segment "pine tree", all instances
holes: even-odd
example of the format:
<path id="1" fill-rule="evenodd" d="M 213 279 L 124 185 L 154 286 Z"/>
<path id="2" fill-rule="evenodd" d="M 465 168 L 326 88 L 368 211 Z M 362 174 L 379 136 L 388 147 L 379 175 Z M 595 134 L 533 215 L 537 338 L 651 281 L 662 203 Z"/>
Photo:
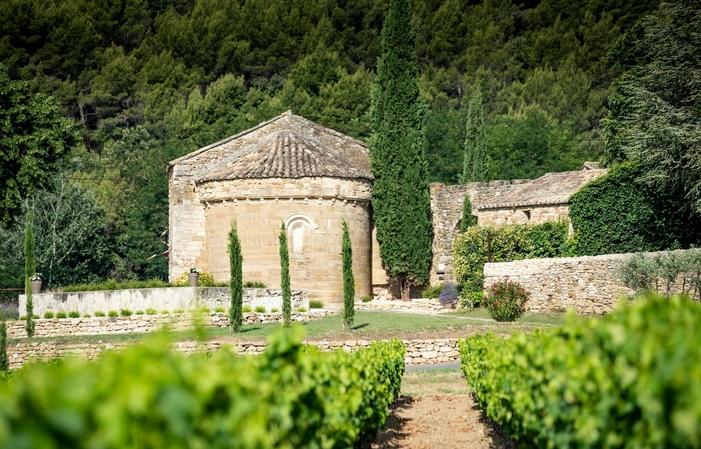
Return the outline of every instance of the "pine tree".
<path id="1" fill-rule="evenodd" d="M 33 214 L 29 210 L 26 215 L 25 226 L 25 238 L 24 242 L 25 264 L 25 293 L 27 301 L 26 304 L 26 331 L 29 338 L 34 335 L 35 328 L 33 308 L 33 303 L 31 285 L 30 279 L 35 275 L 36 271 L 34 254 L 35 250 L 33 222 Z"/>
<path id="2" fill-rule="evenodd" d="M 391 277 L 399 282 L 403 299 L 409 299 L 410 286 L 424 284 L 428 278 L 431 259 L 432 225 L 430 215 L 430 204 L 422 122 L 426 108 L 420 99 L 417 81 L 416 51 L 414 45 L 415 31 L 411 24 L 411 8 L 407 0 L 391 0 L 388 13 L 382 29 L 382 53 L 377 65 L 377 73 L 371 89 L 370 127 L 372 132 L 369 142 L 371 163 L 374 178 L 372 202 L 381 258 Z"/>
<path id="3" fill-rule="evenodd" d="M 463 147 L 464 148 L 463 171 L 460 179 L 460 183 L 475 182 L 477 181 L 484 182 L 488 180 L 488 173 L 486 143 L 484 127 L 484 110 L 481 91 L 478 85 L 469 102 L 466 129 L 466 136 Z"/>
<path id="4" fill-rule="evenodd" d="M 477 218 L 472 213 L 472 204 L 469 195 L 466 195 L 463 205 L 462 217 L 461 224 L 461 232 L 465 232 L 468 227 L 475 226 L 477 223 Z"/>
<path id="5" fill-rule="evenodd" d="M 279 246 L 281 269 L 282 308 L 283 322 L 283 327 L 289 327 L 291 320 L 291 291 L 290 284 L 289 261 L 289 256 L 286 229 L 284 222 L 281 225 L 281 231 L 279 237 Z"/>
<path id="6" fill-rule="evenodd" d="M 5 318 L 3 313 L 1 318 L 0 316 L 0 371 L 3 372 L 7 371 L 9 368 L 9 360 L 7 352 L 7 334 Z"/>
<path id="7" fill-rule="evenodd" d="M 242 325 L 243 319 L 242 313 L 243 299 L 242 265 L 243 261 L 240 241 L 237 232 L 237 224 L 235 220 L 231 220 L 231 229 L 228 236 L 228 249 L 230 260 L 230 279 L 231 301 L 229 315 L 231 331 L 238 333 Z"/>
<path id="8" fill-rule="evenodd" d="M 352 327 L 354 320 L 354 311 L 355 283 L 352 268 L 352 247 L 347 222 L 343 218 L 342 225 L 343 229 L 342 248 L 343 295 L 344 297 L 343 318 L 343 325 L 344 329 L 348 329 Z"/>

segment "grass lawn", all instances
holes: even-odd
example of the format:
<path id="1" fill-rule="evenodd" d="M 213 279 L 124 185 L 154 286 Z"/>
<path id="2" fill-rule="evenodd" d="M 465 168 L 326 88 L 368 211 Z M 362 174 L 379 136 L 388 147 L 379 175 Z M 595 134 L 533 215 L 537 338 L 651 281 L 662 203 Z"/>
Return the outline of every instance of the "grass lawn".
<path id="1" fill-rule="evenodd" d="M 302 324 L 306 330 L 307 338 L 336 340 L 353 339 L 367 339 L 376 340 L 394 337 L 406 339 L 464 337 L 478 333 L 490 332 L 508 334 L 518 330 L 528 332 L 540 327 L 556 326 L 562 324 L 563 319 L 553 315 L 536 320 L 534 314 L 514 323 L 500 323 L 484 320 L 489 317 L 478 311 L 449 313 L 438 315 L 425 315 L 391 312 L 356 311 L 355 322 L 352 330 L 343 330 L 341 316 L 331 316 L 308 322 Z M 240 334 L 231 334 L 228 328 L 205 328 L 206 339 L 226 340 L 247 339 L 263 339 L 281 327 L 279 323 L 244 325 Z M 114 334 L 104 335 L 53 337 L 38 337 L 30 339 L 17 339 L 12 342 L 30 342 L 53 341 L 62 343 L 133 342 L 139 341 L 149 334 Z M 193 331 L 171 333 L 174 340 L 194 339 L 197 334 Z"/>
<path id="2" fill-rule="evenodd" d="M 562 313 L 534 313 L 528 312 L 514 323 L 523 324 L 557 326 L 564 325 L 566 314 Z M 483 308 L 477 308 L 473 309 L 465 309 L 452 312 L 445 312 L 440 315 L 447 316 L 480 319 L 491 319 L 490 315 L 487 309 Z"/>
<path id="3" fill-rule="evenodd" d="M 402 381 L 401 394 L 408 396 L 420 396 L 428 394 L 468 394 L 470 390 L 465 379 L 462 374 L 462 371 L 458 368 L 453 368 L 449 369 L 444 369 L 421 371 L 411 371 L 405 372 Z"/>

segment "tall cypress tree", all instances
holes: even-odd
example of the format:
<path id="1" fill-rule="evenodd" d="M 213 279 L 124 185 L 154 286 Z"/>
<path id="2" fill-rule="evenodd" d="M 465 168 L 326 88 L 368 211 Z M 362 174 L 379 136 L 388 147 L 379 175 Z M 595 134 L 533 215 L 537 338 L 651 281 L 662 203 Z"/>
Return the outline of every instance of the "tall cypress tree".
<path id="1" fill-rule="evenodd" d="M 474 182 L 479 181 L 484 182 L 488 180 L 488 170 L 486 144 L 484 126 L 484 110 L 481 92 L 479 85 L 471 97 L 468 108 L 468 114 L 466 126 L 466 137 L 463 146 L 464 150 L 463 171 L 460 177 L 460 183 Z"/>
<path id="2" fill-rule="evenodd" d="M 283 327 L 288 327 L 291 322 L 291 292 L 289 266 L 289 256 L 286 229 L 284 222 L 281 225 L 281 231 L 279 237 L 279 246 L 281 269 L 282 308 L 283 322 Z"/>
<path id="3" fill-rule="evenodd" d="M 28 337 L 33 337 L 35 330 L 35 325 L 33 317 L 33 303 L 30 279 L 36 272 L 34 252 L 35 250 L 33 220 L 33 214 L 29 210 L 26 215 L 25 226 L 24 252 L 25 258 L 25 294 L 27 299 L 26 306 L 26 330 Z"/>
<path id="4" fill-rule="evenodd" d="M 230 260 L 230 279 L 231 301 L 229 315 L 230 323 L 232 332 L 239 332 L 242 324 L 243 283 L 242 280 L 242 264 L 243 260 L 240 241 L 237 232 L 237 224 L 235 220 L 231 220 L 231 229 L 228 235 L 228 249 Z"/>
<path id="5" fill-rule="evenodd" d="M 471 214 L 473 209 L 471 201 L 469 195 L 466 195 L 463 205 L 462 217 L 461 226 L 461 232 L 465 232 L 468 227 L 475 226 L 477 223 L 477 217 Z"/>
<path id="6" fill-rule="evenodd" d="M 342 261 L 343 283 L 343 294 L 344 298 L 343 317 L 343 328 L 348 329 L 353 325 L 354 319 L 354 311 L 355 283 L 352 268 L 352 247 L 347 222 L 343 218 L 342 225 L 343 230 L 342 245 Z"/>
<path id="7" fill-rule="evenodd" d="M 416 52 L 414 45 L 415 31 L 411 24 L 411 9 L 408 0 L 391 0 L 388 13 L 382 29 L 382 53 L 377 65 L 377 74 L 371 89 L 370 127 L 372 132 L 369 142 L 371 164 L 374 177 L 372 202 L 381 258 L 390 275 L 399 282 L 403 299 L 409 299 L 410 286 L 424 284 L 428 278 L 431 259 L 432 227 L 430 212 L 430 204 L 422 122 L 427 107 L 420 101 L 417 80 Z"/>
<path id="8" fill-rule="evenodd" d="M 2 315 L 0 318 L 0 371 L 7 371 L 9 368 L 9 360 L 7 352 L 7 336 L 6 323 L 4 313 L 0 312 Z"/>

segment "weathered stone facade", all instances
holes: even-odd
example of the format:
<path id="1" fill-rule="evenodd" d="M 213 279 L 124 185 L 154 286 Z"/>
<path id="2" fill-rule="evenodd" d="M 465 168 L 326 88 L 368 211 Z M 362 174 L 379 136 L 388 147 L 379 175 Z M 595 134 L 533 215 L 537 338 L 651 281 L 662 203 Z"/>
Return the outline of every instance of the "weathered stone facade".
<path id="1" fill-rule="evenodd" d="M 512 281 L 519 283 L 532 295 L 526 306 L 528 310 L 538 312 L 560 312 L 570 308 L 581 314 L 601 314 L 611 312 L 619 297 L 630 295 L 633 291 L 623 286 L 616 274 L 616 267 L 631 254 L 617 254 L 586 257 L 533 259 L 498 263 L 486 263 L 484 269 L 484 288 L 486 289 L 492 284 L 507 277 Z"/>
<path id="2" fill-rule="evenodd" d="M 20 369 L 23 364 L 32 362 L 70 356 L 91 360 L 97 358 L 103 351 L 122 350 L 129 344 L 123 342 L 111 343 L 62 343 L 54 341 L 42 342 L 17 342 L 8 346 L 8 355 L 10 363 L 10 369 Z M 459 362 L 459 351 L 457 345 L 457 339 L 417 339 L 415 340 L 404 340 L 407 352 L 405 359 L 405 365 L 422 365 L 455 362 Z M 200 344 L 194 341 L 186 341 L 174 343 L 173 348 L 183 354 L 188 355 L 200 351 L 216 351 L 225 345 L 233 346 L 238 354 L 253 355 L 260 355 L 267 347 L 267 342 L 263 340 L 245 340 L 241 339 L 231 344 L 214 341 L 210 341 L 205 344 Z M 349 352 L 368 347 L 372 342 L 368 340 L 307 340 L 303 343 L 318 347 L 321 351 L 332 351 L 340 349 Z"/>
<path id="3" fill-rule="evenodd" d="M 140 311 L 145 312 L 148 308 L 162 311 L 189 310 L 204 307 L 214 310 L 220 308 L 229 309 L 231 300 L 229 288 L 213 287 L 170 287 L 166 288 L 132 289 L 121 290 L 54 293 L 33 294 L 34 313 L 42 317 L 46 312 L 63 313 L 77 312 L 81 315 L 88 314 L 93 315 L 98 311 L 105 313 L 112 311 L 128 310 L 132 312 Z M 282 293 L 281 289 L 257 288 L 245 288 L 243 292 L 243 306 L 262 307 L 269 311 L 274 308 L 282 309 Z M 293 309 L 309 308 L 309 299 L 306 291 L 295 290 L 291 291 L 291 302 Z M 26 295 L 19 295 L 19 311 L 26 311 Z"/>
<path id="4" fill-rule="evenodd" d="M 229 277 L 227 238 L 232 219 L 236 220 L 242 246 L 244 281 L 260 281 L 279 288 L 280 270 L 278 237 L 281 222 L 285 223 L 288 235 L 292 288 L 309 290 L 310 296 L 340 303 L 342 296 L 341 262 L 342 218 L 348 222 L 353 248 L 353 264 L 357 297 L 372 295 L 372 260 L 380 261 L 373 253 L 370 201 L 372 181 L 367 146 L 362 142 L 294 115 L 288 112 L 237 135 L 203 148 L 170 163 L 170 242 L 169 277 L 173 279 L 193 266 L 212 273 L 217 281 L 227 281 Z"/>

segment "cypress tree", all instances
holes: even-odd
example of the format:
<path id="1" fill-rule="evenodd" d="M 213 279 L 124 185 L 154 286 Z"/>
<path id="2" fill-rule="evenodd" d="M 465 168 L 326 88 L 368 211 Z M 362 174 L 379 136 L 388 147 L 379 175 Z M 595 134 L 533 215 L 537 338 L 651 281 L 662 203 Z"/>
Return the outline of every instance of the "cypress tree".
<path id="1" fill-rule="evenodd" d="M 286 228 L 284 222 L 281 225 L 281 231 L 279 237 L 279 246 L 281 269 L 282 308 L 283 322 L 283 327 L 289 327 L 291 320 L 291 291 L 290 284 L 289 261 L 289 255 L 287 241 Z"/>
<path id="2" fill-rule="evenodd" d="M 352 268 L 352 247 L 347 222 L 343 218 L 342 225 L 343 229 L 342 248 L 343 295 L 344 297 L 343 318 L 343 325 L 345 329 L 349 329 L 353 325 L 354 319 L 354 311 L 355 283 Z"/>
<path id="3" fill-rule="evenodd" d="M 24 252 L 25 258 L 25 294 L 27 299 L 26 306 L 26 330 L 28 337 L 34 336 L 35 326 L 33 315 L 33 303 L 30 279 L 36 272 L 34 253 L 35 249 L 34 239 L 33 218 L 32 212 L 28 211 L 26 215 L 25 226 Z"/>
<path id="4" fill-rule="evenodd" d="M 488 172 L 486 144 L 484 126 L 484 110 L 481 91 L 478 85 L 469 102 L 466 129 L 466 136 L 463 147 L 464 151 L 463 171 L 460 177 L 460 183 L 474 182 L 479 181 L 484 182 L 488 180 Z"/>
<path id="5" fill-rule="evenodd" d="M 228 249 L 230 260 L 230 279 L 231 301 L 229 315 L 230 323 L 232 332 L 239 332 L 243 322 L 242 312 L 243 294 L 242 271 L 242 264 L 243 260 L 240 241 L 237 232 L 237 224 L 235 220 L 231 220 L 231 229 L 228 235 Z"/>
<path id="6" fill-rule="evenodd" d="M 7 352 L 7 334 L 5 318 L 4 314 L 2 314 L 0 325 L 0 371 L 4 372 L 9 369 L 9 360 Z"/>
<path id="7" fill-rule="evenodd" d="M 399 282 L 403 299 L 409 299 L 410 286 L 424 284 L 428 278 L 431 259 L 432 227 L 430 212 L 430 202 L 422 123 L 426 108 L 420 99 L 417 81 L 416 51 L 414 45 L 415 31 L 411 24 L 411 9 L 408 0 L 391 0 L 382 31 L 382 53 L 377 65 L 377 73 L 371 89 L 370 128 L 372 132 L 369 142 L 371 164 L 374 177 L 372 202 L 381 258 L 391 277 Z"/>
<path id="8" fill-rule="evenodd" d="M 472 213 L 472 204 L 469 195 L 466 195 L 463 205 L 462 217 L 461 226 L 461 232 L 466 232 L 467 228 L 473 226 L 477 224 L 477 218 Z"/>

